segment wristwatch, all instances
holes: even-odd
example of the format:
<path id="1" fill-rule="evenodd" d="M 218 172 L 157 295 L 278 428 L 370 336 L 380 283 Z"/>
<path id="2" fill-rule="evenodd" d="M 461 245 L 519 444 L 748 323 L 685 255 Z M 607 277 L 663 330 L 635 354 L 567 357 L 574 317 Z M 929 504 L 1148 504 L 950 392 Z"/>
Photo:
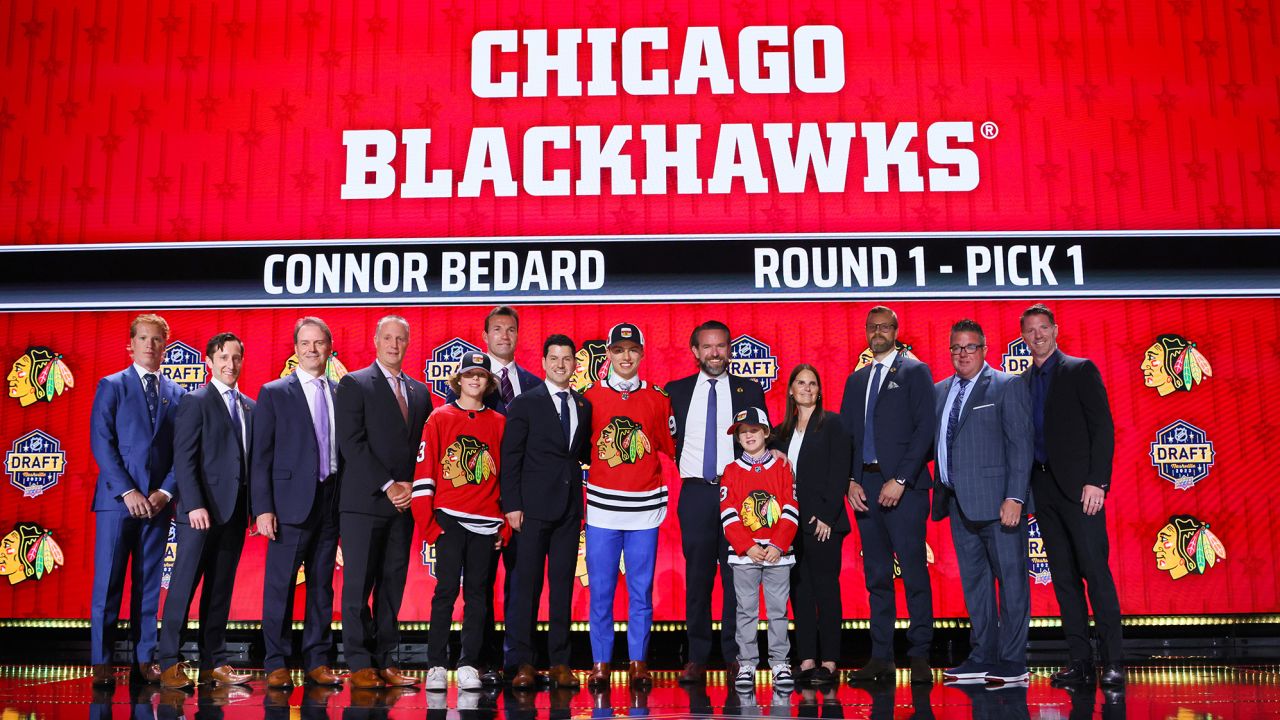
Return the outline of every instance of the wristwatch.
<path id="1" fill-rule="evenodd" d="M 894 477 L 892 480 L 901 486 L 905 486 L 907 481 L 906 478 L 898 477 Z"/>

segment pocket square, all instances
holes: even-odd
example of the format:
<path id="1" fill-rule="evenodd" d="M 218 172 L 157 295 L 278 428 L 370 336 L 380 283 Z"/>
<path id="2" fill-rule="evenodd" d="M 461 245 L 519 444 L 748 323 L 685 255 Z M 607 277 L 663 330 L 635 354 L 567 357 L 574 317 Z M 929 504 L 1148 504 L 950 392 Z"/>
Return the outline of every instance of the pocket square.
<path id="1" fill-rule="evenodd" d="M 981 409 L 992 407 L 996 406 L 993 402 L 988 404 L 981 405 L 973 408 L 974 411 Z"/>
<path id="2" fill-rule="evenodd" d="M 886 389 L 895 389 L 899 387 L 897 383 L 893 381 L 889 381 L 888 385 L 887 385 Z"/>

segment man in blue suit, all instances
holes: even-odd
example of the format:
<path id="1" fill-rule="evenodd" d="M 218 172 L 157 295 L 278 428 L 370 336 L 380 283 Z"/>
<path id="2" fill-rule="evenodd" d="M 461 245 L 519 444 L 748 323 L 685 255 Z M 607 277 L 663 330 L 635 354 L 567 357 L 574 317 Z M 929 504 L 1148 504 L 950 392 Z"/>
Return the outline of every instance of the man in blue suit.
<path id="1" fill-rule="evenodd" d="M 965 662 L 944 672 L 947 681 L 1011 683 L 1027 681 L 1026 641 L 1030 618 L 1027 561 L 1028 532 L 1025 516 L 1032 456 L 1032 438 L 1026 431 L 1030 424 L 1030 398 L 1024 378 L 995 370 L 985 363 L 986 339 L 978 323 L 965 318 L 951 328 L 950 351 L 955 374 L 935 384 L 937 428 L 933 519 L 949 518 L 966 603 L 971 619 L 971 653 Z"/>
<path id="2" fill-rule="evenodd" d="M 133 682 L 158 683 L 161 672 L 154 659 L 157 645 L 157 616 L 165 548 L 172 514 L 169 502 L 176 490 L 173 462 L 174 421 L 178 400 L 186 391 L 159 372 L 169 331 L 168 323 L 158 315 L 142 314 L 131 322 L 128 350 L 133 362 L 129 368 L 101 379 L 95 394 L 91 417 L 91 448 L 99 470 L 92 508 L 96 517 L 96 530 L 91 612 L 91 650 L 94 685 L 109 686 L 115 681 L 111 660 L 126 568 L 132 564 L 130 638 L 134 645 Z"/>
<path id="3" fill-rule="evenodd" d="M 293 374 L 262 386 L 255 411 L 251 446 L 250 495 L 258 533 L 268 539 L 263 595 L 264 666 L 269 687 L 278 689 L 293 686 L 287 661 L 291 654 L 295 578 L 300 566 L 306 566 L 306 593 L 302 653 L 307 682 L 323 686 L 339 685 L 342 679 L 329 669 L 333 659 L 333 578 L 339 537 L 337 476 L 341 462 L 334 415 L 336 383 L 326 375 L 326 364 L 332 352 L 332 335 L 327 325 L 317 317 L 303 317 L 295 324 L 294 339 L 298 364 Z"/>
<path id="4" fill-rule="evenodd" d="M 929 514 L 931 479 L 926 465 L 935 427 L 932 379 L 928 366 L 897 351 L 898 321 L 896 312 L 878 305 L 868 312 L 865 331 L 874 362 L 850 375 L 845 387 L 840 413 L 853 442 L 853 475 L 848 494 L 856 519 L 862 544 L 864 572 L 870 607 L 871 657 L 865 666 L 851 673 L 850 680 L 892 679 L 894 672 L 893 635 L 896 616 L 894 577 L 895 553 L 900 566 L 910 621 L 907 633 L 912 683 L 933 682 L 928 656 L 933 634 L 932 599 L 926 560 L 925 529 Z"/>

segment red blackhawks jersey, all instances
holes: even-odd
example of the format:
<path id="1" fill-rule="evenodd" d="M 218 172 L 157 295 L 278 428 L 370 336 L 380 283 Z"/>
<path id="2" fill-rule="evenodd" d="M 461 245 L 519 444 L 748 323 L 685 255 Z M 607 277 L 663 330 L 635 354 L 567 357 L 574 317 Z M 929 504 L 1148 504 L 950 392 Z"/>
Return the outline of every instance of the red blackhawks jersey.
<path id="1" fill-rule="evenodd" d="M 730 555 L 729 564 L 744 564 L 754 562 L 745 555 L 753 544 L 776 546 L 784 552 L 777 564 L 793 564 L 792 543 L 798 529 L 798 511 L 794 493 L 794 478 L 791 468 L 771 456 L 764 464 L 751 465 L 739 458 L 727 466 L 721 479 L 721 517 L 725 536 L 736 555 Z"/>
<path id="2" fill-rule="evenodd" d="M 658 453 L 674 456 L 673 432 L 675 425 L 669 397 L 660 387 L 641 382 L 638 389 L 626 393 L 610 387 L 607 380 L 588 388 L 584 394 L 592 406 L 591 436 L 594 447 L 586 486 L 587 524 L 606 529 L 635 530 L 659 527 L 666 515 L 668 489 L 664 483 Z"/>
<path id="3" fill-rule="evenodd" d="M 503 530 L 505 522 L 499 503 L 499 463 L 501 442 L 506 420 L 500 413 L 488 408 L 477 411 L 464 410 L 455 403 L 448 403 L 432 412 L 425 426 L 413 487 L 411 509 L 416 523 L 424 527 L 424 538 L 433 543 L 440 531 L 433 514 L 437 510 L 450 514 L 467 530 L 491 536 Z"/>

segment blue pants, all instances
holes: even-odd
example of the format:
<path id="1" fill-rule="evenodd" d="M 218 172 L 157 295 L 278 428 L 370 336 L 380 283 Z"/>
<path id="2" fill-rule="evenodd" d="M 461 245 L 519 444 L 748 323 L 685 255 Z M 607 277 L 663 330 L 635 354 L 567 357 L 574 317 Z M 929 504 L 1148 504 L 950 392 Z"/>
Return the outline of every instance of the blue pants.
<path id="1" fill-rule="evenodd" d="M 134 645 L 135 665 L 144 666 L 154 663 L 158 637 L 157 622 L 164 558 L 172 512 L 167 508 L 160 516 L 149 519 L 134 518 L 124 511 L 96 511 L 96 534 L 94 546 L 94 572 L 91 600 L 91 663 L 96 664 L 110 664 L 116 633 L 116 625 L 120 612 L 126 568 L 130 568 L 131 585 L 129 638 Z"/>
<path id="2" fill-rule="evenodd" d="M 595 527 L 588 524 L 585 530 L 585 556 L 590 596 L 590 637 L 594 663 L 607 663 L 612 661 L 614 634 L 614 600 L 618 578 L 620 559 L 625 558 L 626 582 L 629 597 L 628 638 L 629 660 L 646 661 L 653 612 L 652 591 L 659 528 L 639 530 L 618 530 Z"/>

